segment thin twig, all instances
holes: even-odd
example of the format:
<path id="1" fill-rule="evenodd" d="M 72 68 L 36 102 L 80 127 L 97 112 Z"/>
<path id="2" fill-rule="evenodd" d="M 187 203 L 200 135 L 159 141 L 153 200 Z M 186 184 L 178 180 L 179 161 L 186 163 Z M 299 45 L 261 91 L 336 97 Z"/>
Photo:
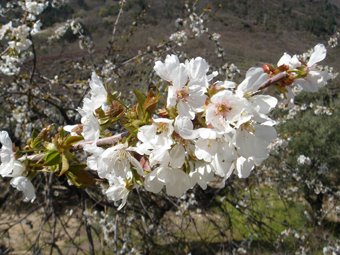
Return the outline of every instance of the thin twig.
<path id="1" fill-rule="evenodd" d="M 103 138 L 96 141 L 96 145 L 98 146 L 102 146 L 113 145 L 115 144 L 128 134 L 127 132 L 122 132 L 122 133 L 112 136 Z M 37 162 L 41 160 L 45 157 L 45 153 L 39 153 L 41 154 L 28 155 L 30 156 L 25 155 L 17 159 L 20 161 L 29 160 L 33 162 Z M 85 145 L 94 143 L 94 141 L 82 141 L 73 145 L 73 148 L 79 150 L 77 149 L 82 149 Z"/>
<path id="2" fill-rule="evenodd" d="M 108 55 L 110 56 L 112 52 L 113 44 L 115 40 L 115 36 L 117 29 L 118 24 L 121 16 L 123 12 L 123 10 L 126 0 L 122 0 L 118 3 L 120 4 L 120 8 L 116 19 L 114 24 L 112 34 L 111 39 L 109 43 Z"/>
<path id="3" fill-rule="evenodd" d="M 85 199 L 84 192 L 82 192 L 82 199 L 83 213 L 82 213 L 85 225 L 85 228 L 87 236 L 89 243 L 90 249 L 90 253 L 91 255 L 95 255 L 95 249 L 92 235 L 90 223 L 89 225 L 87 215 L 85 212 L 87 208 L 86 197 Z"/>
<path id="4" fill-rule="evenodd" d="M 103 146 L 116 144 L 119 141 L 126 136 L 127 136 L 128 132 L 122 132 L 122 133 L 112 136 L 103 138 L 96 141 L 96 145 L 99 146 Z M 76 149 L 80 149 L 84 147 L 84 146 L 88 144 L 91 144 L 95 141 L 81 141 L 73 145 L 73 148 Z"/>
<path id="5" fill-rule="evenodd" d="M 268 87 L 290 76 L 289 75 L 287 72 L 282 72 L 270 78 L 261 85 L 258 90 L 263 90 Z"/>

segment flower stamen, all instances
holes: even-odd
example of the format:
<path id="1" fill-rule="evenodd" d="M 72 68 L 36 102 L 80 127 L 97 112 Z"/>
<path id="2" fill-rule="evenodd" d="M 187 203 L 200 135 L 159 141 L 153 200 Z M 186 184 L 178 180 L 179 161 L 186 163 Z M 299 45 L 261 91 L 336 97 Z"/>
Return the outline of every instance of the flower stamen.
<path id="1" fill-rule="evenodd" d="M 228 113 L 232 110 L 232 108 L 229 104 L 225 103 L 219 103 L 216 107 L 216 114 L 219 115 L 223 116 L 224 118 L 227 117 Z"/>

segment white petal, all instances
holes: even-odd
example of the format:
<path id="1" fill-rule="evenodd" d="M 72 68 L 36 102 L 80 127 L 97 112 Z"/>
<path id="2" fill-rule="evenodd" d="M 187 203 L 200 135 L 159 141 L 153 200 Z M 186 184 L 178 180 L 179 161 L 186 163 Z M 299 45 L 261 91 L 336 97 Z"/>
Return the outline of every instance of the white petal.
<path id="1" fill-rule="evenodd" d="M 200 128 L 195 131 L 199 134 L 197 135 L 203 139 L 216 139 L 218 134 L 217 134 L 216 130 L 209 128 Z"/>
<path id="2" fill-rule="evenodd" d="M 233 162 L 229 161 L 228 161 L 220 154 L 216 154 L 215 158 L 213 159 L 212 164 L 215 174 L 225 178 L 223 179 L 225 179 L 229 178 L 232 173 L 234 169 L 234 165 Z"/>
<path id="3" fill-rule="evenodd" d="M 177 101 L 177 90 L 174 86 L 170 86 L 168 87 L 167 102 L 167 107 L 174 107 L 176 105 Z"/>
<path id="4" fill-rule="evenodd" d="M 140 176 L 144 176 L 144 172 L 142 167 L 139 161 L 132 156 L 130 154 L 129 159 L 129 160 L 131 163 L 135 168 L 137 172 Z"/>
<path id="5" fill-rule="evenodd" d="M 125 187 L 125 181 L 123 178 L 117 177 L 112 177 L 111 181 L 109 182 L 114 184 L 105 192 L 108 198 L 116 202 L 120 200 L 123 200 L 118 208 L 119 211 L 126 203 L 130 191 Z"/>
<path id="6" fill-rule="evenodd" d="M 171 172 L 172 180 L 166 183 L 166 193 L 171 196 L 180 197 L 189 189 L 192 187 L 190 179 L 188 175 L 181 170 L 179 169 L 171 169 Z"/>
<path id="7" fill-rule="evenodd" d="M 236 145 L 239 149 L 239 154 L 246 158 L 253 157 L 255 162 L 261 162 L 268 157 L 268 150 L 267 148 L 273 139 L 275 139 L 277 136 L 276 130 L 272 126 L 258 125 L 254 125 L 255 133 L 251 133 L 245 130 L 238 130 L 236 134 Z"/>
<path id="8" fill-rule="evenodd" d="M 171 149 L 170 154 L 170 163 L 171 167 L 176 168 L 180 168 L 183 166 L 185 159 L 185 150 L 182 144 L 177 144 Z"/>
<path id="9" fill-rule="evenodd" d="M 205 76 L 209 69 L 209 65 L 208 64 L 205 60 L 200 57 L 196 57 L 198 58 L 192 59 L 188 62 L 185 63 L 185 66 L 190 78 L 190 80 L 194 80 L 196 79 L 200 80 L 201 79 Z"/>
<path id="10" fill-rule="evenodd" d="M 322 44 L 317 44 L 314 48 L 313 53 L 312 53 L 310 58 L 307 64 L 308 67 L 310 67 L 323 60 L 324 59 L 325 59 L 327 51 L 324 45 Z"/>
<path id="11" fill-rule="evenodd" d="M 293 68 L 296 68 L 301 66 L 301 63 L 297 55 L 293 55 L 293 56 L 290 62 L 290 66 Z"/>
<path id="12" fill-rule="evenodd" d="M 157 176 L 157 170 L 155 170 L 153 171 L 145 177 L 144 184 L 145 189 L 150 192 L 157 193 L 159 193 L 162 189 L 164 187 L 164 183 L 159 180 Z"/>
<path id="13" fill-rule="evenodd" d="M 284 53 L 282 57 L 280 59 L 277 64 L 277 66 L 286 65 L 290 65 L 291 57 L 289 54 L 285 53 Z"/>
<path id="14" fill-rule="evenodd" d="M 2 165 L 4 163 L 10 162 L 14 157 L 12 147 L 12 142 L 7 132 L 5 131 L 1 131 L 0 134 L 0 142 L 2 146 L 0 150 L 0 157 Z"/>
<path id="15" fill-rule="evenodd" d="M 87 113 L 84 112 L 80 109 L 78 109 L 78 110 L 82 116 L 81 121 L 81 122 L 83 125 L 83 130 L 82 134 L 84 138 L 85 141 L 94 141 L 98 139 L 99 139 L 100 133 L 100 127 L 99 123 L 97 119 L 92 113 L 93 112 Z"/>
<path id="16" fill-rule="evenodd" d="M 151 143 L 151 142 L 154 138 L 156 134 L 156 129 L 157 129 L 155 125 L 147 125 L 140 127 L 138 130 L 137 137 L 139 140 L 140 141 L 144 143 Z"/>
<path id="17" fill-rule="evenodd" d="M 154 150 L 152 151 L 149 158 L 150 166 L 154 166 L 158 164 L 163 165 L 168 165 L 170 161 L 170 157 L 169 152 L 167 149 L 168 148 L 160 148 L 162 149 Z"/>
<path id="18" fill-rule="evenodd" d="M 268 114 L 276 105 L 278 101 L 276 98 L 268 95 L 256 95 L 252 97 L 251 96 L 250 100 L 253 106 L 255 107 L 256 111 L 262 114 Z"/>
<path id="19" fill-rule="evenodd" d="M 197 134 L 195 130 L 193 130 L 193 124 L 190 118 L 185 116 L 177 116 L 175 120 L 174 128 L 177 134 L 178 133 L 182 138 L 187 139 L 195 139 L 197 136 Z"/>
<path id="20" fill-rule="evenodd" d="M 239 157 L 237 160 L 236 165 L 237 174 L 239 178 L 246 178 L 251 174 L 249 173 L 253 170 L 254 166 L 253 160 L 250 158 Z"/>
<path id="21" fill-rule="evenodd" d="M 205 190 L 207 187 L 208 182 L 209 182 L 215 179 L 212 169 L 210 164 L 201 164 L 197 163 L 196 169 L 189 174 L 190 178 L 191 178 L 192 186 L 196 184 L 197 183 L 201 188 Z"/>
<path id="22" fill-rule="evenodd" d="M 186 72 L 184 64 L 180 64 L 174 71 L 173 76 L 172 74 L 172 79 L 173 85 L 176 89 L 180 89 L 184 87 L 186 84 L 188 80 L 187 72 Z"/>
<path id="23" fill-rule="evenodd" d="M 95 72 L 93 72 L 92 75 L 90 83 L 91 91 L 90 90 L 91 96 L 91 100 L 93 103 L 94 110 L 100 107 L 106 102 L 107 98 L 107 92 L 102 82 Z"/>
<path id="24" fill-rule="evenodd" d="M 158 75 L 163 79 L 167 81 L 171 81 L 172 78 L 171 75 L 172 74 L 174 69 L 178 67 L 179 63 L 178 57 L 175 55 L 167 55 L 167 56 L 164 63 L 160 61 L 156 61 L 155 64 L 154 69 L 157 74 Z"/>
<path id="25" fill-rule="evenodd" d="M 256 68 L 252 67 L 254 68 L 250 68 L 247 72 L 245 80 L 241 82 L 237 88 L 238 93 L 242 92 L 244 93 L 255 92 L 259 89 L 261 85 L 269 79 L 269 76 L 266 72 L 265 74 L 262 68 Z"/>
<path id="26" fill-rule="evenodd" d="M 196 88 L 191 90 L 189 90 L 190 95 L 189 93 L 188 103 L 194 108 L 196 112 L 199 112 L 203 110 L 207 96 L 205 95 L 205 91 L 201 89 Z"/>
<path id="27" fill-rule="evenodd" d="M 19 161 L 18 160 L 14 160 L 13 165 L 12 173 L 8 176 L 13 177 L 17 177 L 21 175 L 22 175 L 22 174 L 25 170 L 25 168 L 23 164 Z"/>
<path id="28" fill-rule="evenodd" d="M 11 185 L 18 190 L 23 192 L 24 197 L 24 201 L 27 202 L 29 201 L 32 202 L 35 200 L 36 196 L 35 194 L 35 190 L 31 182 L 27 177 L 19 176 L 20 177 L 16 177 L 11 180 Z"/>
<path id="29" fill-rule="evenodd" d="M 226 80 L 221 84 L 220 85 L 221 87 L 227 89 L 232 89 L 236 88 L 237 84 L 235 82 Z"/>
<path id="30" fill-rule="evenodd" d="M 188 103 L 180 101 L 179 100 L 177 107 L 178 112 L 179 116 L 188 117 L 192 120 L 195 118 L 195 113 Z"/>
<path id="31" fill-rule="evenodd" d="M 207 162 L 211 162 L 212 159 L 215 155 L 217 151 L 217 145 L 216 140 L 208 139 L 198 139 L 195 144 L 195 155 L 198 159 L 203 160 Z"/>

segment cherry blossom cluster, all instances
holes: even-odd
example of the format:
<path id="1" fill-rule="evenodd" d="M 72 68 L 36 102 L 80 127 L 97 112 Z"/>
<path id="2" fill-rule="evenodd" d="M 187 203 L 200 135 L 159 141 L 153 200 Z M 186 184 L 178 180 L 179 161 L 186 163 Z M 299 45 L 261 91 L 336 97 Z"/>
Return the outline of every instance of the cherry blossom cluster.
<path id="1" fill-rule="evenodd" d="M 64 37 L 67 33 L 69 31 L 75 36 L 79 39 L 79 45 L 80 49 L 85 50 L 83 49 L 90 51 L 88 52 L 92 52 L 94 46 L 93 42 L 90 37 L 86 34 L 83 25 L 77 20 L 75 20 L 71 19 L 73 20 L 68 20 L 62 25 L 55 30 L 53 35 L 51 35 L 48 39 L 49 43 L 50 43 L 55 40 L 58 40 Z"/>
<path id="2" fill-rule="evenodd" d="M 218 182 L 220 187 L 224 187 L 226 181 L 233 173 L 242 178 L 248 177 L 253 169 L 269 157 L 269 146 L 277 137 L 274 120 L 269 117 L 270 111 L 277 106 L 278 100 L 274 97 L 265 93 L 269 87 L 276 89 L 289 103 L 293 103 L 293 92 L 294 87 L 313 92 L 324 86 L 333 76 L 318 65 L 326 56 L 326 49 L 321 43 L 314 47 L 307 59 L 301 59 L 296 54 L 292 57 L 285 53 L 276 66 L 266 65 L 249 69 L 244 80 L 238 84 L 232 81 L 213 81 L 219 73 L 209 71 L 209 64 L 200 57 L 186 60 L 183 64 L 176 55 L 168 55 L 164 61 L 156 61 L 154 67 L 156 73 L 167 86 L 167 94 L 163 101 L 160 94 L 151 89 L 146 95 L 136 91 L 137 103 L 130 107 L 123 104 L 116 94 L 106 88 L 94 71 L 90 83 L 90 91 L 83 101 L 83 106 L 77 110 L 81 116 L 81 125 L 64 126 L 70 138 L 64 140 L 84 140 L 74 146 L 81 147 L 88 153 L 87 167 L 97 172 L 98 177 L 107 181 L 108 187 L 105 191 L 108 198 L 116 202 L 121 201 L 119 209 L 123 207 L 131 190 L 142 187 L 151 192 L 158 193 L 164 190 L 170 196 L 180 197 L 197 184 L 205 190 L 211 181 Z M 33 187 L 24 169 L 24 163 L 31 159 L 33 155 L 24 155 L 19 160 L 15 158 L 8 135 L 4 130 L 1 134 L 1 163 L 0 174 L 4 177 L 13 177 L 12 185 L 25 192 L 25 200 L 33 200 L 35 196 Z M 70 162 L 75 160 L 65 152 L 68 147 L 55 143 L 48 146 L 45 156 L 46 165 L 51 166 L 53 160 L 48 160 L 51 150 L 61 158 L 53 169 L 61 175 L 70 169 Z M 118 130 L 123 132 L 115 135 L 111 130 Z"/>
<path id="3" fill-rule="evenodd" d="M 196 11 L 195 4 L 191 7 L 187 4 L 186 3 L 185 8 L 186 12 L 188 13 L 188 17 L 184 19 L 180 18 L 176 19 L 175 24 L 176 27 L 178 31 L 170 35 L 169 40 L 180 46 L 185 45 L 189 38 L 201 37 L 200 36 L 205 33 L 208 32 L 208 28 L 205 26 L 205 22 L 206 16 L 205 17 L 205 12 L 204 10 L 201 14 L 197 14 Z M 214 34 L 216 35 L 215 37 L 219 34 Z M 219 39 L 217 37 L 217 39 L 215 41 Z"/>
<path id="4" fill-rule="evenodd" d="M 10 12 L 21 13 L 22 17 L 19 19 L 17 18 L 12 20 L 7 23 L 0 26 L 0 40 L 1 44 L 4 44 L 4 49 L 0 54 L 1 58 L 0 61 L 0 72 L 6 75 L 15 75 L 20 71 L 20 67 L 28 57 L 29 58 L 33 53 L 29 50 L 32 44 L 32 40 L 31 36 L 36 34 L 41 31 L 42 24 L 38 17 L 49 5 L 51 1 L 41 0 L 37 1 L 27 0 L 17 0 L 15 1 L 10 1 L 4 6 L 0 6 L 1 13 L 6 13 L 8 17 Z M 51 2 L 52 7 L 61 5 L 60 4 L 64 2 L 59 0 Z"/>

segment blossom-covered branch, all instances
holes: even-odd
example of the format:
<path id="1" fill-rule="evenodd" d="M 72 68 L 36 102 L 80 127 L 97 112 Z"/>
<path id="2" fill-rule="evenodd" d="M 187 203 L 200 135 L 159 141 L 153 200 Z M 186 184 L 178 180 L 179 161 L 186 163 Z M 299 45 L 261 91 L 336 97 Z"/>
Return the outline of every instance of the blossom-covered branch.
<path id="1" fill-rule="evenodd" d="M 188 60 L 182 63 L 176 55 L 168 55 L 164 61 L 157 61 L 154 66 L 154 70 L 167 86 L 166 99 L 156 89 L 150 90 L 145 94 L 135 90 L 136 103 L 130 106 L 124 104 L 116 92 L 107 89 L 94 71 L 90 83 L 90 91 L 83 101 L 83 106 L 77 110 L 81 116 L 81 124 L 59 128 L 48 127 L 32 138 L 23 151 L 18 151 L 15 155 L 11 148 L 11 142 L 6 131 L 1 133 L 1 143 L 5 144 L 1 150 L 1 166 L 0 174 L 4 177 L 13 177 L 12 185 L 23 191 L 27 200 L 34 200 L 32 183 L 28 180 L 41 171 L 50 171 L 59 176 L 65 175 L 78 188 L 96 184 L 95 179 L 88 169 L 95 171 L 100 179 L 106 180 L 108 187 L 105 193 L 113 201 L 122 201 L 119 208 L 125 205 L 130 191 L 142 187 L 151 192 L 157 193 L 164 189 L 168 195 L 179 197 L 197 184 L 205 189 L 211 181 L 218 179 L 221 187 L 225 186 L 225 181 L 234 173 L 241 178 L 245 178 L 269 156 L 269 146 L 276 137 L 275 122 L 268 115 L 277 105 L 279 99 L 266 94 L 267 88 L 272 87 L 290 104 L 294 103 L 293 89 L 297 87 L 306 91 L 315 92 L 335 76 L 317 64 L 326 57 L 326 48 L 321 44 L 317 44 L 307 59 L 299 58 L 296 54 L 292 57 L 285 53 L 276 65 L 265 65 L 261 68 L 249 68 L 245 78 L 240 84 L 230 81 L 214 81 L 218 73 L 209 71 L 209 64 L 200 57 Z M 77 149 L 83 149 L 88 155 L 85 164 L 77 157 Z"/>

